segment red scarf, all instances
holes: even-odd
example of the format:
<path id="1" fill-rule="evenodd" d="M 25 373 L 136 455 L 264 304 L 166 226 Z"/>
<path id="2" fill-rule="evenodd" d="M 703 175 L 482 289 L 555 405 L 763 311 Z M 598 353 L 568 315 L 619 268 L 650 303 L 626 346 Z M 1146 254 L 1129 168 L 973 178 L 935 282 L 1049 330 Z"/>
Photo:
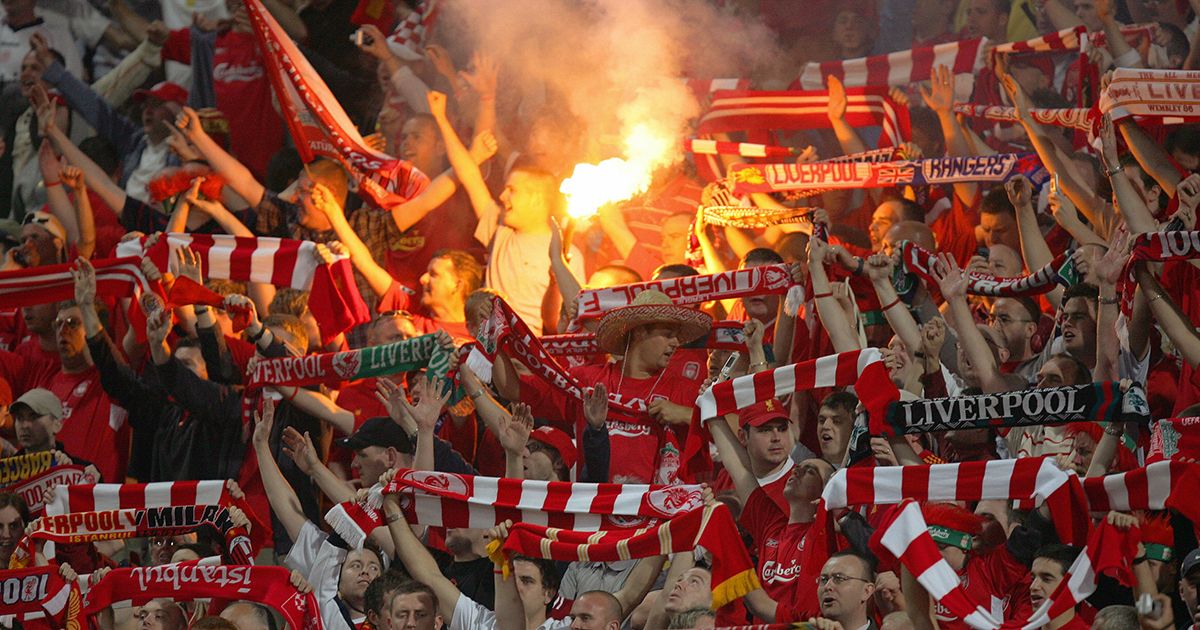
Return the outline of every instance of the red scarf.
<path id="1" fill-rule="evenodd" d="M 4 487 L 0 488 L 0 493 L 10 493 L 20 495 L 25 501 L 31 514 L 40 516 L 45 506 L 44 499 L 47 492 L 55 486 L 88 483 L 94 483 L 98 480 L 89 478 L 84 472 L 85 467 L 76 465 L 64 465 L 55 467 L 33 476 Z"/>
<path id="2" fill-rule="evenodd" d="M 1012 277 L 1000 277 L 985 273 L 972 271 L 967 273 L 968 285 L 968 292 L 972 294 L 999 297 L 1037 296 L 1048 292 L 1059 286 L 1070 285 L 1078 275 L 1071 260 L 1072 251 L 1067 251 L 1057 256 L 1043 267 L 1027 275 Z M 933 265 L 938 263 L 933 254 L 910 241 L 903 241 L 901 259 L 905 270 L 914 273 L 923 279 L 927 285 L 936 286 L 936 282 L 930 271 Z"/>
<path id="3" fill-rule="evenodd" d="M 1127 317 L 1131 315 L 1134 291 L 1136 284 L 1134 269 L 1137 263 L 1143 261 L 1155 262 L 1185 260 L 1200 258 L 1200 231 L 1173 231 L 1169 232 L 1152 232 L 1140 234 L 1134 238 L 1129 259 L 1124 268 L 1116 288 L 1121 300 L 1121 310 Z"/>
<path id="4" fill-rule="evenodd" d="M 292 629 L 319 630 L 323 627 L 317 601 L 312 593 L 302 594 L 290 584 L 290 571 L 284 567 L 186 564 L 171 564 L 163 566 L 115 569 L 90 588 L 84 597 L 83 615 L 93 616 L 117 602 L 128 600 L 138 606 L 156 598 L 168 598 L 175 600 L 208 598 L 247 600 L 265 605 L 280 613 Z"/>
<path id="5" fill-rule="evenodd" d="M 74 630 L 80 630 L 81 595 L 77 583 L 67 581 L 59 575 L 59 566 L 44 566 L 14 570 L 0 570 L 0 591 L 3 595 L 3 614 L 12 614 L 27 628 L 47 627 Z"/>

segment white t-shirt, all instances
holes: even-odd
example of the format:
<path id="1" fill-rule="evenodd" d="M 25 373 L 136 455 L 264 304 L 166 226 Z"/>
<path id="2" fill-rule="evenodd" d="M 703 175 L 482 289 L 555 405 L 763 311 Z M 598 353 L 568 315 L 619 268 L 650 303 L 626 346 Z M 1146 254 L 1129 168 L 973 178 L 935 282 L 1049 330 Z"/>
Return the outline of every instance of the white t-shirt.
<path id="1" fill-rule="evenodd" d="M 328 536 L 320 531 L 312 522 L 306 520 L 284 562 L 286 566 L 302 573 L 311 585 L 319 607 L 323 624 L 326 629 L 351 630 L 336 601 L 341 569 L 348 552 L 327 542 Z"/>
<path id="2" fill-rule="evenodd" d="M 8 82 L 18 80 L 22 60 L 30 51 L 30 38 L 36 33 L 41 33 L 47 40 L 51 48 L 62 54 L 66 62 L 65 67 L 72 75 L 83 79 L 82 53 L 69 28 L 67 19 L 61 15 L 39 10 L 35 12 L 40 21 L 15 30 L 4 20 L 0 20 L 0 81 Z"/>
<path id="3" fill-rule="evenodd" d="M 451 619 L 448 625 L 450 630 L 494 630 L 497 625 L 495 613 L 464 595 L 460 595 L 457 602 Z M 548 619 L 538 626 L 537 630 L 565 630 L 569 628 L 572 621 L 570 617 L 560 620 Z"/>
<path id="4" fill-rule="evenodd" d="M 156 145 L 148 141 L 142 153 L 137 168 L 130 174 L 125 186 L 125 192 L 136 199 L 149 203 L 150 197 L 147 187 L 152 178 L 160 174 L 166 166 L 169 153 L 169 144 L 164 140 Z"/>
<path id="5" fill-rule="evenodd" d="M 551 236 L 549 232 L 532 234 L 521 234 L 506 226 L 499 224 L 499 209 L 497 205 L 497 211 L 480 218 L 475 234 L 476 239 L 490 249 L 485 281 L 486 286 L 500 292 L 508 303 L 537 336 L 542 334 L 541 308 L 544 295 L 549 284 L 550 262 L 548 253 Z M 569 269 L 577 279 L 584 278 L 583 255 L 576 247 L 571 246 Z"/>

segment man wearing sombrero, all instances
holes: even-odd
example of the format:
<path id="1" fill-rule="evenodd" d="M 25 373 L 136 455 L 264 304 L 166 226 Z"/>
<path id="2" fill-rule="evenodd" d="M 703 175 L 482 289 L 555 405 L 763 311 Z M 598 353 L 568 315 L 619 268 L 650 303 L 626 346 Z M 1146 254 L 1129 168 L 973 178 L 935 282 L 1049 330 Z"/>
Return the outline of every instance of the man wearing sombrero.
<path id="1" fill-rule="evenodd" d="M 606 394 L 611 402 L 632 406 L 645 411 L 632 418 L 610 408 L 607 424 L 611 447 L 610 479 L 622 483 L 665 483 L 675 478 L 688 421 L 704 374 L 697 374 L 695 378 L 665 377 L 676 349 L 707 334 L 712 324 L 711 317 L 700 311 L 672 304 L 670 298 L 658 291 L 646 290 L 638 295 L 630 306 L 614 309 L 601 318 L 596 334 L 598 346 L 615 358 L 602 365 L 588 365 L 568 369 L 580 382 Z M 563 430 L 579 436 L 586 422 L 581 404 L 562 390 L 531 376 L 518 377 L 505 360 L 496 362 L 494 381 L 501 396 L 530 404 L 536 418 L 546 419 Z"/>

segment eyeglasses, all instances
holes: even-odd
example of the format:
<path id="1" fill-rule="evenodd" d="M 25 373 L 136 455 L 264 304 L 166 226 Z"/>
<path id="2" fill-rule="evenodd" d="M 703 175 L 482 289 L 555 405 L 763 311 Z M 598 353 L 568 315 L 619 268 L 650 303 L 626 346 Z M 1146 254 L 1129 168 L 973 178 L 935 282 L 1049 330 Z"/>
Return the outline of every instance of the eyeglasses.
<path id="1" fill-rule="evenodd" d="M 855 580 L 865 582 L 872 582 L 866 579 L 847 575 L 840 573 L 825 575 L 824 573 L 817 578 L 818 584 L 822 586 L 832 581 L 835 586 L 840 586 L 851 580 Z"/>
<path id="2" fill-rule="evenodd" d="M 994 315 L 990 314 L 986 316 L 986 321 L 990 324 L 997 323 L 1004 326 L 1014 323 L 1034 323 L 1033 320 L 1025 319 L 1019 319 L 1011 317 L 1006 314 Z"/>
<path id="3" fill-rule="evenodd" d="M 173 538 L 150 538 L 150 545 L 156 547 L 175 547 L 177 543 Z"/>
<path id="4" fill-rule="evenodd" d="M 56 319 L 53 324 L 55 329 L 76 329 L 82 325 L 81 319 L 74 316 L 70 316 L 60 319 Z"/>

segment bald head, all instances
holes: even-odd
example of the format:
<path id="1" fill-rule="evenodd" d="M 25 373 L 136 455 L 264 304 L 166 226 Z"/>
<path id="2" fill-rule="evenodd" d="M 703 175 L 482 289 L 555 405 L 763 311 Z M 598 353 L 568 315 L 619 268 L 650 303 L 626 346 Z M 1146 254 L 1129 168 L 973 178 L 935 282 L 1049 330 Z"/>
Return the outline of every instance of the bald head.
<path id="1" fill-rule="evenodd" d="M 220 616 L 234 624 L 240 630 L 272 630 L 271 612 L 260 604 L 249 602 L 241 601 L 231 604 L 221 611 Z"/>
<path id="2" fill-rule="evenodd" d="M 937 250 L 936 238 L 928 225 L 919 221 L 906 220 L 894 224 L 886 233 L 884 239 L 884 246 L 888 251 L 893 246 L 901 241 L 908 240 L 925 249 L 932 252 Z"/>
<path id="3" fill-rule="evenodd" d="M 623 619 L 622 609 L 619 601 L 610 592 L 594 590 L 583 593 L 575 601 L 571 610 L 571 616 L 573 620 L 571 627 L 576 630 L 617 630 L 620 626 Z"/>

